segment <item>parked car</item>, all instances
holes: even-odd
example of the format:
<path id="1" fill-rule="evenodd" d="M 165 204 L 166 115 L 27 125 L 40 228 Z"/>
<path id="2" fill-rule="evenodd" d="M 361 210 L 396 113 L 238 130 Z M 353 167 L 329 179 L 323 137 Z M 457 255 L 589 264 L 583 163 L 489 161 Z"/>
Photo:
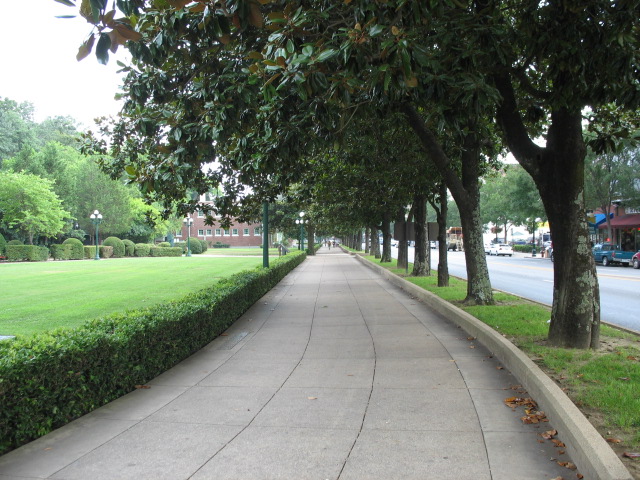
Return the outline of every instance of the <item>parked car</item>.
<path id="1" fill-rule="evenodd" d="M 507 244 L 492 244 L 490 247 L 489 251 L 489 255 L 493 255 L 500 256 L 502 255 L 507 256 L 512 256 L 513 254 L 513 250 L 511 246 Z"/>
<path id="2" fill-rule="evenodd" d="M 634 254 L 631 260 L 631 262 L 633 266 L 634 269 L 639 269 L 640 267 L 640 252 L 638 252 Z"/>
<path id="3" fill-rule="evenodd" d="M 485 254 L 489 254 L 492 244 L 488 243 L 485 243 L 484 246 L 484 250 Z"/>
<path id="4" fill-rule="evenodd" d="M 596 263 L 602 263 L 603 266 L 607 266 L 616 264 L 620 264 L 624 266 L 629 266 L 634 255 L 634 252 L 621 250 L 618 246 L 610 243 L 603 243 L 601 244 L 597 244 L 593 247 L 592 252 Z"/>

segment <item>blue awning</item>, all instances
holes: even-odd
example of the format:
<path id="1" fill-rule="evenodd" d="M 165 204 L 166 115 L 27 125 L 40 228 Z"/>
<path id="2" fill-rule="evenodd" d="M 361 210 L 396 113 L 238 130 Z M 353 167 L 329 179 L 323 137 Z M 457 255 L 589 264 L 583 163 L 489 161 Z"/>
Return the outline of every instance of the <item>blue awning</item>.
<path id="1" fill-rule="evenodd" d="M 595 214 L 595 223 L 589 222 L 588 221 L 589 226 L 593 228 L 597 228 L 600 225 L 606 222 L 606 215 L 604 214 Z M 611 214 L 610 212 L 609 217 L 611 220 L 614 216 L 614 214 L 612 213 Z"/>

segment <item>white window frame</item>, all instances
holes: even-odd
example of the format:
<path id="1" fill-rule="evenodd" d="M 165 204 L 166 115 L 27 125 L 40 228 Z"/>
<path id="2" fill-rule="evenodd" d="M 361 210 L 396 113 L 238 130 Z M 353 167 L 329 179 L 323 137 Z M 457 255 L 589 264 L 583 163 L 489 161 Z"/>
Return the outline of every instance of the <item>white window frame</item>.
<path id="1" fill-rule="evenodd" d="M 215 236 L 222 236 L 222 230 L 220 228 L 216 228 L 214 234 L 215 232 Z"/>
<path id="2" fill-rule="evenodd" d="M 250 232 L 249 228 L 244 228 L 243 231 L 243 236 L 249 236 L 249 230 Z"/>

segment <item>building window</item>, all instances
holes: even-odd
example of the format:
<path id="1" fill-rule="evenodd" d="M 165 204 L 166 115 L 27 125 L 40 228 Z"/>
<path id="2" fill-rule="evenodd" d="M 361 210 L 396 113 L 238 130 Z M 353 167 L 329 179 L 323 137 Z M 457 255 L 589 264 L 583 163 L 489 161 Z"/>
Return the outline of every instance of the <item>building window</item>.
<path id="1" fill-rule="evenodd" d="M 261 234 L 261 229 L 260 227 L 256 227 L 255 229 L 254 227 L 254 236 L 260 236 Z"/>
<path id="2" fill-rule="evenodd" d="M 236 228 L 232 229 L 232 236 L 238 236 L 238 230 L 239 229 Z"/>
<path id="3" fill-rule="evenodd" d="M 204 230 L 202 229 L 198 229 L 198 236 L 204 236 Z"/>
<path id="4" fill-rule="evenodd" d="M 176 237 L 180 237 L 182 236 L 182 232 L 180 231 L 176 231 L 178 232 L 175 232 L 174 236 Z"/>
<path id="5" fill-rule="evenodd" d="M 230 234 L 230 233 L 229 229 L 224 229 L 224 236 L 229 236 Z"/>
<path id="6" fill-rule="evenodd" d="M 206 229 L 206 234 L 207 236 L 211 236 L 212 234 L 212 229 Z"/>
<path id="7" fill-rule="evenodd" d="M 244 228 L 243 231 L 243 236 L 249 236 L 249 228 Z"/>
<path id="8" fill-rule="evenodd" d="M 221 236 L 222 234 L 222 233 L 221 229 L 217 228 L 216 230 L 215 228 L 215 236 Z"/>
<path id="9" fill-rule="evenodd" d="M 204 211 L 198 210 L 197 211 L 197 217 L 200 218 L 204 218 L 205 216 L 203 212 Z"/>

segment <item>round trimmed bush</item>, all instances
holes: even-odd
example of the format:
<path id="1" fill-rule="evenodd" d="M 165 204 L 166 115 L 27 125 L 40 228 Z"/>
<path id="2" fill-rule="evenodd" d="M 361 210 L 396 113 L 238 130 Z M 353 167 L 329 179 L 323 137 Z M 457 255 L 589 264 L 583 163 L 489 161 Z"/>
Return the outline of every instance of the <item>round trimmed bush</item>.
<path id="1" fill-rule="evenodd" d="M 161 242 L 156 246 L 161 247 L 165 247 L 163 248 L 171 247 L 171 246 L 170 242 Z"/>
<path id="2" fill-rule="evenodd" d="M 135 254 L 135 243 L 132 241 L 128 239 L 123 239 L 122 241 L 125 246 L 125 256 L 129 257 L 133 257 Z"/>
<path id="3" fill-rule="evenodd" d="M 122 240 L 114 236 L 106 238 L 103 242 L 103 246 L 109 246 L 113 247 L 113 257 L 116 258 L 125 257 L 125 245 Z"/>
<path id="4" fill-rule="evenodd" d="M 135 250 L 134 255 L 137 257 L 145 257 L 149 256 L 151 247 L 151 245 L 142 243 L 137 243 L 139 244 L 135 244 Z"/>
<path id="5" fill-rule="evenodd" d="M 84 247 L 82 243 L 79 239 L 75 238 L 69 238 L 63 241 L 63 245 L 71 245 L 71 250 L 69 259 L 76 260 L 80 260 L 84 259 Z"/>
<path id="6" fill-rule="evenodd" d="M 11 241 L 7 242 L 7 245 L 24 245 L 24 243 L 22 241 L 18 240 L 9 240 Z"/>
<path id="7" fill-rule="evenodd" d="M 208 248 L 208 244 L 207 241 L 200 239 L 200 240 L 202 247 L 202 253 L 204 253 L 206 252 Z"/>
<path id="8" fill-rule="evenodd" d="M 2 234 L 0 234 L 0 255 L 4 255 L 6 251 L 6 244 L 7 244 L 6 240 Z"/>
<path id="9" fill-rule="evenodd" d="M 201 244 L 199 239 L 197 238 L 191 238 L 189 243 L 190 245 L 190 249 L 192 254 L 201 254 L 202 252 L 202 244 Z"/>

